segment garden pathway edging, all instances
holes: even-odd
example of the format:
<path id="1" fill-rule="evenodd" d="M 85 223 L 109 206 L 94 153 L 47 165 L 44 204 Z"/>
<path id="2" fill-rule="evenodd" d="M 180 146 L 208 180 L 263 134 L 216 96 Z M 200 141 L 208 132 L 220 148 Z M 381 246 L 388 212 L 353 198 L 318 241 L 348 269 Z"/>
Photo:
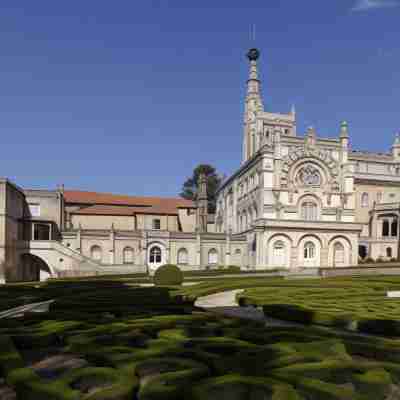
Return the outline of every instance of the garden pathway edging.
<path id="1" fill-rule="evenodd" d="M 18 315 L 23 314 L 26 312 L 47 312 L 49 309 L 50 304 L 56 300 L 52 299 L 50 300 L 40 302 L 32 303 L 31 303 L 16 307 L 0 312 L 0 319 L 18 316 Z"/>

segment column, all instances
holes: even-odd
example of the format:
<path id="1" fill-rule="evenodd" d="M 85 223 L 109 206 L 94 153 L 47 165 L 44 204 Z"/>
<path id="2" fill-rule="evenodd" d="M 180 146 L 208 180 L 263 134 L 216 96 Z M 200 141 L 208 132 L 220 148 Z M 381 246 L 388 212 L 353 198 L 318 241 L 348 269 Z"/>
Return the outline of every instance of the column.
<path id="1" fill-rule="evenodd" d="M 298 262 L 299 264 L 298 253 L 298 248 L 293 246 L 292 248 L 291 246 L 291 256 L 290 265 L 290 269 L 294 269 L 299 267 Z"/>
<path id="2" fill-rule="evenodd" d="M 263 264 L 263 251 L 264 247 L 263 236 L 263 232 L 259 231 L 256 231 L 256 253 L 255 262 L 256 260 L 255 268 L 262 268 Z"/>
<path id="3" fill-rule="evenodd" d="M 196 239 L 196 264 L 200 270 L 202 266 L 201 253 L 201 236 L 199 232 L 197 232 Z"/>
<path id="4" fill-rule="evenodd" d="M 320 267 L 327 267 L 328 265 L 328 248 L 326 247 L 321 247 L 320 262 L 319 268 Z"/>
<path id="5" fill-rule="evenodd" d="M 76 250 L 79 252 L 81 252 L 81 224 L 79 223 L 76 239 Z"/>
<path id="6" fill-rule="evenodd" d="M 229 229 L 226 235 L 225 255 L 225 264 L 224 262 L 225 267 L 229 266 L 231 263 L 231 256 L 230 258 L 231 250 L 231 246 L 230 242 L 232 230 L 233 229 Z"/>
<path id="7" fill-rule="evenodd" d="M 110 230 L 109 242 L 110 240 L 109 258 L 109 263 L 113 265 L 114 263 L 115 265 L 115 233 L 113 223 Z"/>

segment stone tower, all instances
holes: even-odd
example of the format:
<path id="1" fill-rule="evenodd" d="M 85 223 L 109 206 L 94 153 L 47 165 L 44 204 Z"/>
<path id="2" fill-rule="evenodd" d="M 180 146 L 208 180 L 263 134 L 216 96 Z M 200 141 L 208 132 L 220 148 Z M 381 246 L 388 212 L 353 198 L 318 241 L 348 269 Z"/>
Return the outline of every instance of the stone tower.
<path id="1" fill-rule="evenodd" d="M 200 173 L 198 180 L 197 206 L 197 231 L 202 233 L 203 232 L 207 232 L 208 206 L 207 185 L 207 178 L 204 173 Z"/>
<path id="2" fill-rule="evenodd" d="M 257 61 L 260 54 L 259 49 L 253 48 L 248 51 L 247 56 L 249 60 L 250 64 L 249 78 L 247 82 L 247 93 L 245 101 L 244 124 L 243 151 L 243 156 L 242 163 L 244 163 L 250 158 L 254 151 L 256 144 L 256 139 L 257 121 L 256 117 L 258 113 L 263 111 L 263 105 L 260 87 L 260 81 L 258 77 Z"/>

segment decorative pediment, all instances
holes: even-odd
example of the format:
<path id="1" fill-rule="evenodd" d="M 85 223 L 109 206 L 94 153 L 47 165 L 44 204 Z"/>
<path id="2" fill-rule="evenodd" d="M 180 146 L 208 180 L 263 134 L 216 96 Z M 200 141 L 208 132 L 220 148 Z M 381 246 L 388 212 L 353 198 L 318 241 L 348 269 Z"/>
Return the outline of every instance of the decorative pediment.
<path id="1" fill-rule="evenodd" d="M 289 154 L 283 158 L 281 172 L 281 187 L 288 187 L 292 185 L 298 186 L 301 185 L 321 185 L 322 181 L 320 169 L 321 165 L 328 174 L 326 177 L 326 183 L 336 187 L 338 186 L 337 181 L 339 170 L 337 162 L 327 150 L 310 147 L 293 147 L 289 149 Z M 298 165 L 300 160 L 308 161 L 296 174 L 296 176 L 291 175 L 292 169 L 296 164 Z"/>

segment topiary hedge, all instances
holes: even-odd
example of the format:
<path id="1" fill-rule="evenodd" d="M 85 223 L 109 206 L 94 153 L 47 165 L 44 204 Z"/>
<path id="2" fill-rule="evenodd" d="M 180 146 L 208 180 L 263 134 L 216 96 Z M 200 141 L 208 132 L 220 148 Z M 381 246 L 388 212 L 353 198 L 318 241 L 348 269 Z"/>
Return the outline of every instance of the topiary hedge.
<path id="1" fill-rule="evenodd" d="M 174 264 L 165 264 L 156 270 L 154 276 L 153 280 L 156 285 L 181 285 L 184 279 L 182 271 Z"/>

